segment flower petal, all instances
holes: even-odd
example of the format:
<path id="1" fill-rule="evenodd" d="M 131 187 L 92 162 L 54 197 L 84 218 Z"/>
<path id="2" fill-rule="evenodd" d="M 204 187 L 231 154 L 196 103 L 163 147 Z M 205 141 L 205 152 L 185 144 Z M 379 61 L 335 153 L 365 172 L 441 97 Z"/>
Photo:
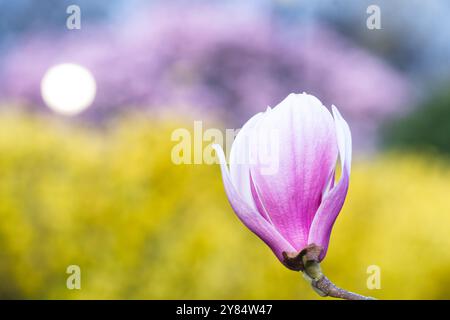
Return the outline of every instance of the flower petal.
<path id="1" fill-rule="evenodd" d="M 250 159 L 250 140 L 251 130 L 261 117 L 263 113 L 258 113 L 246 122 L 237 135 L 232 145 L 230 153 L 230 169 L 229 169 L 231 181 L 239 194 L 247 203 L 252 209 L 257 209 L 252 196 L 250 178 L 250 171 L 249 167 Z"/>
<path id="2" fill-rule="evenodd" d="M 250 171 L 262 204 L 269 214 L 272 222 L 276 228 L 291 244 L 298 251 L 306 246 L 310 226 L 321 201 L 323 192 L 326 188 L 337 160 L 338 152 L 335 127 L 331 114 L 316 97 L 305 94 L 291 94 L 275 108 L 265 113 L 252 130 L 257 137 L 252 145 L 252 152 L 259 156 L 255 157 L 256 163 L 250 165 Z M 271 154 L 261 157 L 263 150 L 276 150 L 278 154 Z M 263 170 L 269 167 L 276 167 L 276 171 L 266 175 Z"/>
<path id="3" fill-rule="evenodd" d="M 280 234 L 276 229 L 255 210 L 250 207 L 242 198 L 238 193 L 231 181 L 226 162 L 225 156 L 222 149 L 219 145 L 213 145 L 213 147 L 219 157 L 225 190 L 230 203 L 233 209 L 241 221 L 253 232 L 270 247 L 280 261 L 283 262 L 282 252 L 295 252 L 295 250 Z"/>
<path id="4" fill-rule="evenodd" d="M 264 206 L 261 200 L 261 196 L 260 196 L 258 191 L 251 176 L 250 174 L 250 177 L 251 191 L 253 198 L 254 202 L 258 211 L 269 223 L 273 225 L 273 223 L 271 220 L 270 216 L 267 211 L 267 210 Z"/>
<path id="5" fill-rule="evenodd" d="M 332 106 L 333 113 L 335 121 L 336 131 L 342 172 L 341 177 L 337 185 L 326 194 L 315 216 L 310 229 L 308 239 L 308 244 L 315 244 L 320 246 L 324 249 L 319 259 L 322 260 L 325 256 L 327 251 L 332 228 L 337 217 L 343 206 L 348 190 L 351 165 L 352 142 L 351 137 L 351 133 L 347 123 L 341 116 L 336 107 Z"/>

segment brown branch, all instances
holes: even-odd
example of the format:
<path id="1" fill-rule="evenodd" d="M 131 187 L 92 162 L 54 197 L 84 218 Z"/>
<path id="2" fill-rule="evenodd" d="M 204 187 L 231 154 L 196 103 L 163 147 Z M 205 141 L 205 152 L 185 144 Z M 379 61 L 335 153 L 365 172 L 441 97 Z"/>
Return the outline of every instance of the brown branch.
<path id="1" fill-rule="evenodd" d="M 360 295 L 340 288 L 335 285 L 323 274 L 320 266 L 319 259 L 322 249 L 321 247 L 314 244 L 310 244 L 298 253 L 291 253 L 283 252 L 284 262 L 289 269 L 303 272 L 304 277 L 311 285 L 314 290 L 322 297 L 328 296 L 348 300 L 376 300 L 373 298 Z"/>
<path id="2" fill-rule="evenodd" d="M 321 279 L 311 281 L 311 285 L 315 291 L 319 293 L 319 295 L 324 296 L 328 296 L 348 300 L 375 300 L 374 298 L 361 295 L 351 292 L 345 290 L 338 287 L 331 282 L 326 276 L 322 275 Z"/>

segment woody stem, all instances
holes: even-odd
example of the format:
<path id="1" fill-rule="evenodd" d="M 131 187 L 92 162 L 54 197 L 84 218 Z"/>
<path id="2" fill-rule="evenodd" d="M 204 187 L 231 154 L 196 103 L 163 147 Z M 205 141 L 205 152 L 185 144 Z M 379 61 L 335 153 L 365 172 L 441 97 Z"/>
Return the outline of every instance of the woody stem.
<path id="1" fill-rule="evenodd" d="M 370 297 L 363 296 L 352 292 L 347 291 L 338 287 L 331 282 L 322 272 L 319 263 L 315 261 L 304 261 L 304 276 L 310 283 L 313 288 L 319 295 L 324 297 L 327 296 L 343 299 L 350 300 L 375 300 L 374 298 Z"/>

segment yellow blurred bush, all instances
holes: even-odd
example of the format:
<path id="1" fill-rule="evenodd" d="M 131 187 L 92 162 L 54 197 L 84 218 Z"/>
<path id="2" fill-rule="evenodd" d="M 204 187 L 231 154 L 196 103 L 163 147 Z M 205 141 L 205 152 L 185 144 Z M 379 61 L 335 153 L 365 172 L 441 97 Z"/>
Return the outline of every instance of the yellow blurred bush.
<path id="1" fill-rule="evenodd" d="M 181 122 L 131 117 L 107 128 L 95 129 L 79 125 L 69 125 L 44 117 L 1 114 L 0 119 L 0 298 L 67 299 L 115 298 L 158 299 L 239 299 L 305 299 L 318 298 L 299 274 L 288 270 L 281 265 L 266 246 L 243 226 L 234 215 L 226 199 L 217 165 L 175 165 L 170 161 L 171 149 L 175 143 L 170 140 L 171 130 L 180 126 Z M 380 157 L 373 160 L 355 160 L 347 201 L 333 231 L 329 252 L 322 266 L 329 278 L 344 288 L 379 298 L 392 298 L 450 299 L 450 293 L 450 168 L 447 163 L 431 157 L 396 154 Z M 81 290 L 67 290 L 66 285 L 66 267 L 73 264 L 81 267 Z M 369 265 L 379 266 L 381 271 L 381 290 L 369 290 L 366 285 Z M 185 126 L 189 129 L 193 124 L 186 121 Z"/>

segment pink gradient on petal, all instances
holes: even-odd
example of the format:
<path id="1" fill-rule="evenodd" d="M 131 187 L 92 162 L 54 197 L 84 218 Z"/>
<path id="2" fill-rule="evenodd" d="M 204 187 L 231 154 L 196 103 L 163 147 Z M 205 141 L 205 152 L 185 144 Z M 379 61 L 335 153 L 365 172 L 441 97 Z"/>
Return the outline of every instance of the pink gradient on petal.
<path id="1" fill-rule="evenodd" d="M 282 252 L 294 252 L 295 250 L 279 233 L 274 227 L 257 212 L 248 205 L 241 197 L 234 186 L 231 181 L 226 163 L 226 160 L 222 148 L 219 146 L 215 145 L 214 148 L 220 160 L 222 175 L 227 196 L 233 209 L 241 221 L 272 249 L 274 253 L 281 262 L 283 262 Z"/>
<path id="2" fill-rule="evenodd" d="M 310 229 L 308 239 L 308 245 L 313 243 L 322 247 L 324 251 L 322 253 L 320 257 L 321 261 L 325 256 L 328 248 L 332 227 L 343 206 L 348 190 L 351 166 L 351 155 L 352 143 L 350 130 L 347 124 L 338 111 L 333 105 L 333 113 L 335 120 L 336 131 L 342 170 L 342 175 L 337 185 L 326 194 L 315 216 Z"/>

